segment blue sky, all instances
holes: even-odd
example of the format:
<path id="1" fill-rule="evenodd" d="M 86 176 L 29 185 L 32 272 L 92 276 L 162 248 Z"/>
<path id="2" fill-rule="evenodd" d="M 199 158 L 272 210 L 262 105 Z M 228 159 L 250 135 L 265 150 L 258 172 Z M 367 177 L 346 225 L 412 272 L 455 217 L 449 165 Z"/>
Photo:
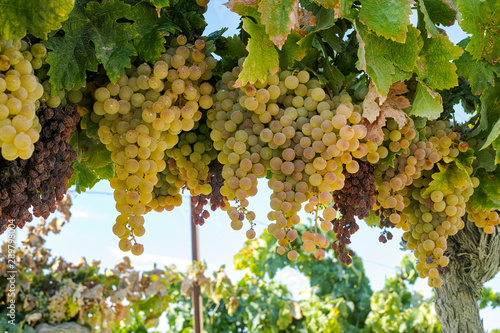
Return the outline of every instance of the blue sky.
<path id="1" fill-rule="evenodd" d="M 72 262 L 76 262 L 83 255 L 89 260 L 101 260 L 103 267 L 113 267 L 125 255 L 118 248 L 118 238 L 112 234 L 111 229 L 117 214 L 109 182 L 103 181 L 87 192 L 80 195 L 72 193 L 73 205 L 71 223 L 63 228 L 61 235 L 49 235 L 47 245 L 54 255 L 61 256 Z M 145 252 L 139 257 L 129 255 L 135 268 L 141 270 L 151 269 L 155 262 L 160 267 L 174 263 L 181 269 L 191 261 L 189 201 L 185 200 L 184 204 L 173 211 L 160 213 L 152 212 L 146 215 L 146 234 L 139 240 L 144 244 Z M 398 230 L 392 231 L 395 237 L 386 244 L 378 243 L 379 230 L 369 228 L 361 221 L 361 228 L 352 238 L 352 248 L 362 259 L 373 290 L 378 290 L 382 288 L 386 276 L 392 276 L 404 253 L 399 250 L 399 242 L 402 232 Z M 230 278 L 238 279 L 245 273 L 233 270 L 233 256 L 242 246 L 245 239 L 245 228 L 239 231 L 233 231 L 225 212 L 218 212 L 213 214 L 200 229 L 200 246 L 201 258 L 207 262 L 209 269 L 214 270 L 225 264 Z M 236 33 L 239 17 L 222 5 L 225 1 L 211 0 L 206 16 L 208 24 L 205 34 L 225 27 L 229 28 L 226 36 Z M 250 200 L 250 208 L 256 212 L 258 221 L 265 222 L 269 206 L 269 197 L 271 193 L 265 181 L 260 181 L 259 186 L 259 194 Z M 277 279 L 288 284 L 295 297 L 300 297 L 299 291 L 307 285 L 306 279 L 299 273 L 289 268 L 278 274 Z M 498 328 L 498 322 L 495 318 L 500 317 L 500 310 L 487 309 L 482 311 L 486 329 Z M 451 40 L 456 43 L 466 36 L 457 25 L 447 30 Z M 417 289 L 422 289 L 427 296 L 431 295 L 431 291 L 424 280 L 418 280 Z M 486 284 L 495 290 L 500 292 L 500 276 Z M 18 245 L 26 232 L 19 231 Z M 258 223 L 257 228 L 258 234 L 263 230 L 264 226 Z"/>

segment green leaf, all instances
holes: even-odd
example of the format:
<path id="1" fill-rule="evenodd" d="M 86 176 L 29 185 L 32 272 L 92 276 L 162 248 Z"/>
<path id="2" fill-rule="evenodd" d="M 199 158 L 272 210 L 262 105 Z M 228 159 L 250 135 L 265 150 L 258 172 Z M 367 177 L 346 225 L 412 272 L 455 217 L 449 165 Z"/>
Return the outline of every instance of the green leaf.
<path id="1" fill-rule="evenodd" d="M 340 18 L 344 18 L 348 19 L 351 21 L 357 20 L 356 19 L 358 15 L 358 11 L 353 8 L 353 3 L 354 5 L 355 0 L 340 0 L 340 5 L 337 11 Z"/>
<path id="2" fill-rule="evenodd" d="M 326 8 L 334 9 L 340 7 L 340 0 L 313 0 L 311 1 L 317 4 L 317 5 L 322 6 Z"/>
<path id="3" fill-rule="evenodd" d="M 480 150 L 476 152 L 476 159 L 478 164 L 475 169 L 484 168 L 487 172 L 491 172 L 495 170 L 497 166 L 496 167 L 495 161 L 495 157 L 490 151 L 485 149 L 486 150 Z"/>
<path id="4" fill-rule="evenodd" d="M 412 116 L 424 117 L 430 120 L 437 119 L 443 110 L 442 99 L 439 93 L 433 91 L 423 83 L 418 82 L 417 88 L 409 115 Z"/>
<path id="5" fill-rule="evenodd" d="M 405 152 L 408 150 L 404 149 L 401 149 L 397 152 L 389 151 L 388 155 L 384 158 L 380 160 L 380 163 L 387 165 L 391 167 L 394 167 L 394 159 L 401 154 L 407 153 Z"/>
<path id="6" fill-rule="evenodd" d="M 412 0 L 388 0 L 384 1 L 378 0 L 363 0 L 359 15 L 359 19 L 373 31 L 378 35 L 397 42 L 404 43 L 406 39 L 406 35 L 410 22 L 411 8 Z"/>
<path id="7" fill-rule="evenodd" d="M 179 29 L 170 19 L 167 15 L 161 15 L 159 19 L 155 8 L 144 2 L 139 2 L 131 8 L 129 12 L 126 13 L 126 18 L 134 21 L 133 26 L 138 33 L 138 35 L 134 40 L 135 47 L 138 52 L 139 57 L 148 62 L 152 63 L 157 61 L 165 50 L 165 37 L 175 32 Z"/>
<path id="8" fill-rule="evenodd" d="M 92 1 L 85 7 L 83 3 L 78 2 L 67 21 L 63 23 L 64 37 L 54 36 L 44 43 L 52 50 L 46 60 L 50 65 L 49 75 L 53 93 L 57 93 L 64 88 L 70 89 L 75 85 L 85 86 L 86 82 L 86 71 L 97 71 L 97 65 L 102 64 L 112 82 L 116 82 L 120 76 L 125 73 L 125 68 L 131 67 L 130 56 L 137 55 L 134 47 L 129 43 L 137 34 L 130 23 L 116 23 L 121 18 L 130 10 L 130 6 L 122 2 L 117 1 L 101 4 Z"/>
<path id="9" fill-rule="evenodd" d="M 171 7 L 173 6 L 181 0 L 151 0 L 151 2 L 154 6 L 159 8 L 164 7 Z"/>
<path id="10" fill-rule="evenodd" d="M 330 61 L 326 60 L 325 62 L 325 66 L 323 72 L 325 79 L 326 77 L 328 87 L 332 90 L 333 94 L 337 95 L 340 91 L 344 83 L 345 78 L 341 71 L 338 68 L 338 67 L 330 63 Z"/>
<path id="11" fill-rule="evenodd" d="M 309 34 L 303 37 L 298 33 L 296 31 L 292 31 L 288 37 L 282 49 L 279 53 L 279 64 L 282 69 L 287 69 L 293 67 L 295 62 L 302 60 L 311 46 L 312 38 L 308 37 L 314 34 Z"/>
<path id="12" fill-rule="evenodd" d="M 493 126 L 499 121 L 500 117 L 500 85 L 487 89 L 482 95 L 480 99 L 481 103 L 479 108 L 480 118 L 480 123 L 478 127 L 472 134 L 476 137 L 481 138 L 485 138 L 489 135 L 492 130 Z"/>
<path id="13" fill-rule="evenodd" d="M 265 25 L 266 29 L 265 29 L 270 38 L 277 47 L 281 49 L 291 29 L 291 23 L 290 14 L 292 13 L 295 0 L 261 0 L 258 9 L 261 14 L 261 23 Z"/>
<path id="14" fill-rule="evenodd" d="M 434 90 L 442 90 L 451 88 L 458 85 L 458 76 L 456 72 L 457 68 L 455 64 L 449 61 L 458 59 L 464 50 L 450 42 L 448 37 L 443 35 L 439 35 L 434 37 L 426 39 L 418 60 L 417 63 L 417 68 L 419 76 L 419 80 L 421 81 Z"/>
<path id="15" fill-rule="evenodd" d="M 486 148 L 498 138 L 500 134 L 500 120 L 498 120 L 493 127 L 490 132 L 484 144 L 481 149 L 485 149 Z"/>
<path id="16" fill-rule="evenodd" d="M 372 209 L 369 213 L 369 216 L 364 219 L 364 220 L 368 226 L 380 226 L 380 216 L 375 215 L 375 213 Z"/>
<path id="17" fill-rule="evenodd" d="M 368 75 L 372 78 L 377 90 L 382 94 L 386 96 L 392 83 L 411 77 L 413 71 L 415 67 L 418 56 L 423 43 L 418 30 L 411 25 L 408 29 L 407 37 L 405 43 L 400 43 L 392 41 L 369 32 L 366 27 L 358 22 L 356 28 L 360 45 L 358 51 L 358 69 L 366 71 Z"/>
<path id="18" fill-rule="evenodd" d="M 244 30 L 250 34 L 247 47 L 249 54 L 245 60 L 243 66 L 244 67 L 235 84 L 235 87 L 240 87 L 245 85 L 248 83 L 254 83 L 258 81 L 266 81 L 269 72 L 274 75 L 279 69 L 279 62 L 278 53 L 266 32 L 265 31 L 265 27 L 254 23 L 248 18 L 242 18 Z"/>
<path id="19" fill-rule="evenodd" d="M 497 168 L 494 173 L 489 173 L 482 169 L 477 170 L 475 175 L 480 181 L 479 186 L 475 189 L 470 201 L 471 204 L 474 209 L 480 209 L 484 210 L 491 209 L 500 209 L 500 168 Z"/>
<path id="20" fill-rule="evenodd" d="M 69 15 L 73 8 L 75 0 L 0 0 L 0 35 L 9 40 L 22 39 L 29 33 L 41 39 L 47 39 L 47 35 L 50 31 L 59 29 L 63 21 L 67 20 Z"/>
<path id="21" fill-rule="evenodd" d="M 480 95 L 490 87 L 495 85 L 496 77 L 500 75 L 500 64 L 493 65 L 484 60 L 474 60 L 469 52 L 465 51 L 460 58 L 454 61 L 458 69 L 457 71 L 458 75 L 463 77 L 469 80 L 471 89 L 474 94 Z M 458 44 L 464 49 L 468 44 L 471 38 L 467 38 Z"/>
<path id="22" fill-rule="evenodd" d="M 440 171 L 432 174 L 433 180 L 429 183 L 428 187 L 423 194 L 430 195 L 433 191 L 438 190 L 442 192 L 444 196 L 454 193 L 455 189 L 464 190 L 472 184 L 469 176 L 465 170 L 461 168 L 454 164 L 449 164 L 443 167 L 440 163 L 438 166 Z"/>
<path id="23" fill-rule="evenodd" d="M 450 0 L 423 0 L 427 9 L 430 19 L 436 24 L 441 24 L 445 26 L 450 26 L 454 24 L 456 18 L 457 10 L 454 6 Z M 419 1 L 422 3 L 422 0 Z"/>
<path id="24" fill-rule="evenodd" d="M 111 179 L 114 175 L 114 164 L 111 158 L 111 152 L 107 150 L 106 146 L 102 144 L 99 140 L 88 137 L 87 131 L 83 130 L 84 131 L 74 131 L 71 135 L 69 142 L 77 155 L 77 159 L 73 164 L 74 173 L 67 186 L 76 185 L 76 189 L 80 194 L 80 192 L 92 187 L 101 179 Z M 88 116 L 84 116 L 82 120 L 86 118 Z"/>
<path id="25" fill-rule="evenodd" d="M 98 124 L 93 122 L 90 118 L 90 113 L 89 115 L 88 113 L 81 117 L 80 125 L 83 130 L 85 130 L 85 133 L 87 137 L 94 139 L 98 141 L 99 137 L 98 132 L 99 126 Z"/>
<path id="26" fill-rule="evenodd" d="M 497 0 L 459 0 L 459 9 L 462 15 L 462 19 L 459 24 L 466 32 L 472 35 L 470 42 L 466 50 L 472 54 L 473 59 L 478 60 L 484 59 L 493 64 L 500 62 L 500 2 Z"/>
<path id="27" fill-rule="evenodd" d="M 83 164 L 76 161 L 72 165 L 74 172 L 72 177 L 67 184 L 68 188 L 74 185 L 76 185 L 75 189 L 77 193 L 85 192 L 88 189 L 92 188 L 100 179 L 93 171 Z"/>
<path id="28" fill-rule="evenodd" d="M 430 33 L 434 36 L 438 35 L 439 31 L 435 25 L 435 24 L 431 18 L 426 6 L 425 1 L 421 0 L 419 0 L 419 4 L 418 8 L 421 13 L 422 13 L 426 29 Z"/>
<path id="29" fill-rule="evenodd" d="M 341 52 L 342 48 L 343 41 L 341 37 L 337 34 L 341 33 L 341 32 L 340 28 L 336 25 L 334 25 L 334 26 L 328 29 L 322 31 L 318 31 L 318 33 L 333 50 L 337 52 Z"/>

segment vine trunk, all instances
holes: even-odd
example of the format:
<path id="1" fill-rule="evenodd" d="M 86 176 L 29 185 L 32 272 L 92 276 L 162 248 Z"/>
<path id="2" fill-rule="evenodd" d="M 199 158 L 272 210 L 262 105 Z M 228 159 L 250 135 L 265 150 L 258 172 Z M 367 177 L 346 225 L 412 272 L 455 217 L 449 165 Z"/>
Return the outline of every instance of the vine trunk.
<path id="1" fill-rule="evenodd" d="M 500 270 L 500 234 L 498 230 L 489 235 L 480 230 L 464 217 L 465 225 L 464 230 L 449 238 L 447 251 L 450 261 L 443 279 L 443 286 L 435 289 L 436 302 L 435 306 L 437 315 L 442 325 L 442 333 L 480 333 L 485 332 L 479 312 L 478 300 L 481 296 L 483 284 L 493 278 Z"/>

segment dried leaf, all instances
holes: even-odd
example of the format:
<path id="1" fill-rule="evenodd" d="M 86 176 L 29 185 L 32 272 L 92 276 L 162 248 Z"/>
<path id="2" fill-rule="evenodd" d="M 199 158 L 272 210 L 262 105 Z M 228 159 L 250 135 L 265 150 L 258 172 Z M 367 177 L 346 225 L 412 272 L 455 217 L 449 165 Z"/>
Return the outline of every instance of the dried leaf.
<path id="1" fill-rule="evenodd" d="M 119 303 L 114 306 L 115 316 L 115 320 L 118 322 L 126 318 L 126 317 L 129 312 L 130 308 L 129 306 L 125 306 L 120 303 Z"/>
<path id="2" fill-rule="evenodd" d="M 386 98 L 378 92 L 373 82 L 370 82 L 369 87 L 369 91 L 365 98 L 363 102 L 363 117 L 367 119 L 371 124 L 379 117 L 380 113 L 380 106 L 384 103 Z"/>
<path id="3" fill-rule="evenodd" d="M 379 93 L 373 83 L 372 81 L 369 87 L 369 91 L 363 103 L 363 118 L 362 123 L 367 129 L 366 139 L 377 143 L 383 141 L 384 135 L 382 129 L 385 125 L 387 116 L 393 118 L 398 124 L 399 128 L 402 128 L 407 122 L 407 114 L 402 110 L 411 106 L 410 101 L 405 97 L 401 95 L 409 91 L 408 90 L 404 82 L 398 81 L 392 85 L 386 97 Z"/>
<path id="4" fill-rule="evenodd" d="M 303 316 L 300 308 L 300 304 L 298 302 L 292 301 L 293 308 L 292 315 L 295 319 L 299 320 L 303 318 Z"/>
<path id="5" fill-rule="evenodd" d="M 228 313 L 231 317 L 236 311 L 239 306 L 239 302 L 237 298 L 235 296 L 231 296 L 229 302 L 230 303 L 226 303 L 226 308 L 228 312 Z"/>
<path id="6" fill-rule="evenodd" d="M 235 6 L 240 5 L 238 4 L 245 5 L 256 5 L 258 2 L 258 0 L 231 0 L 226 3 L 222 4 L 224 5 L 229 9 L 232 11 L 235 9 Z"/>
<path id="7" fill-rule="evenodd" d="M 24 319 L 27 323 L 31 325 L 33 323 L 35 323 L 41 319 L 42 319 L 43 315 L 41 312 L 36 312 L 34 313 L 28 314 Z"/>
<path id="8" fill-rule="evenodd" d="M 25 297 L 23 306 L 23 310 L 27 312 L 29 312 L 34 309 L 37 305 L 37 297 L 33 295 L 29 294 L 28 293 Z"/>
<path id="9" fill-rule="evenodd" d="M 82 293 L 82 297 L 86 299 L 94 299 L 98 300 L 102 299 L 104 289 L 104 285 L 99 284 L 89 289 L 87 289 Z"/>
<path id="10" fill-rule="evenodd" d="M 309 11 L 303 8 L 299 7 L 299 1 L 295 1 L 294 8 L 290 16 L 291 29 L 296 31 L 304 37 L 308 32 L 300 28 L 301 25 L 310 26 L 315 26 L 316 24 L 315 20 L 315 16 Z"/>

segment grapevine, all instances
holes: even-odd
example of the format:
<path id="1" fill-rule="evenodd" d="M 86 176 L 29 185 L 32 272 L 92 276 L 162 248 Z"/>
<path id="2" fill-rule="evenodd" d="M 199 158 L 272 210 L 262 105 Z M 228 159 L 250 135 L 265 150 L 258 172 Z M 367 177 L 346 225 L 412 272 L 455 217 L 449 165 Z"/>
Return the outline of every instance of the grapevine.
<path id="1" fill-rule="evenodd" d="M 335 258 L 346 265 L 352 263 L 351 236 L 366 223 L 381 228 L 378 240 L 384 243 L 393 238 L 391 228 L 403 229 L 403 243 L 415 255 L 417 272 L 432 287 L 442 287 L 452 257 L 449 239 L 470 225 L 490 240 L 498 233 L 500 201 L 500 139 L 498 71 L 498 50 L 491 34 L 499 22 L 483 22 L 471 13 L 496 13 L 484 1 L 442 9 L 450 19 L 445 22 L 419 1 L 416 27 L 408 21 L 409 1 L 393 4 L 395 15 L 380 16 L 379 2 L 277 1 L 229 1 L 225 6 L 242 17 L 239 35 L 224 38 L 222 30 L 204 37 L 206 0 L 161 2 L 92 0 L 64 6 L 42 26 L 13 18 L 0 27 L 0 234 L 12 218 L 18 228 L 36 217 L 47 218 L 64 197 L 69 178 L 77 190 L 89 188 L 102 178 L 110 181 L 118 214 L 114 224 L 107 227 L 119 238 L 118 248 L 140 256 L 146 249 L 137 239 L 146 233 L 146 213 L 170 211 L 183 204 L 183 196 L 190 196 L 194 224 L 204 225 L 213 210 L 225 210 L 233 230 L 244 230 L 249 239 L 256 238 L 256 219 L 268 219 L 267 232 L 277 240 L 276 252 L 294 261 L 302 254 L 324 260 L 333 248 Z M 249 208 L 260 183 L 266 182 L 271 192 L 267 217 L 259 217 Z M 435 26 L 450 24 L 457 17 L 470 38 L 456 45 Z M 454 106 L 459 100 L 472 118 L 460 125 Z M 308 230 L 301 233 L 302 211 L 313 221 Z"/>
<path id="2" fill-rule="evenodd" d="M 74 172 L 70 165 L 76 159 L 76 155 L 72 148 L 67 142 L 71 133 L 75 129 L 80 117 L 75 106 L 60 107 L 52 109 L 42 105 L 37 113 L 42 129 L 39 140 L 35 144 L 34 152 L 29 159 L 16 159 L 11 162 L 0 157 L 0 182 L 1 186 L 0 199 L 1 214 L 0 219 L 0 230 L 3 234 L 11 218 L 17 227 L 23 227 L 26 222 L 32 221 L 33 216 L 46 218 L 56 210 L 58 202 L 62 201 L 67 190 L 67 182 Z"/>

